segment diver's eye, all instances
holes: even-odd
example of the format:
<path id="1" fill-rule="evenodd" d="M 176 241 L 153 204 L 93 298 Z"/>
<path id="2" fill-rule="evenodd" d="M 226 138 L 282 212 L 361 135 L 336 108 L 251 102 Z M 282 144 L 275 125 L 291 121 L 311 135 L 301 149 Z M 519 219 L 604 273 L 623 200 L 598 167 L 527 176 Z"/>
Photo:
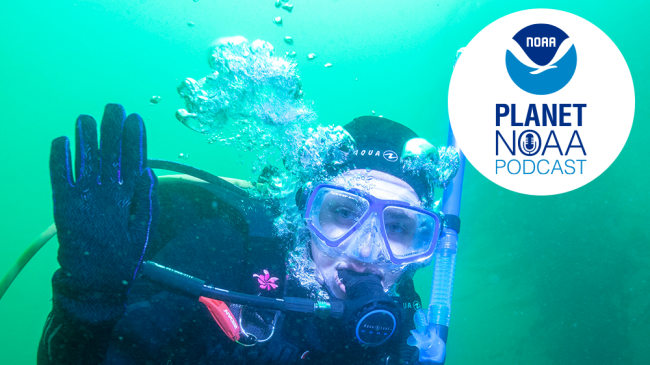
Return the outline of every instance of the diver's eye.
<path id="1" fill-rule="evenodd" d="M 385 227 L 387 232 L 390 233 L 404 233 L 406 230 L 407 229 L 400 224 L 396 224 L 394 223 L 392 224 L 386 224 Z"/>
<path id="2" fill-rule="evenodd" d="M 353 218 L 353 214 L 352 210 L 348 209 L 344 207 L 340 207 L 335 209 L 335 213 L 339 215 L 338 216 L 344 219 L 351 219 Z"/>

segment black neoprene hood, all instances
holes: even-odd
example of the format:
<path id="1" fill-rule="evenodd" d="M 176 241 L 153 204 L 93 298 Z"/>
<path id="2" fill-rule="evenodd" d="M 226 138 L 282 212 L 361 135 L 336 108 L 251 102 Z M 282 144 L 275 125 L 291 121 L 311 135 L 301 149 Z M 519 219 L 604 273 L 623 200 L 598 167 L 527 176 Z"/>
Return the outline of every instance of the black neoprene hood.
<path id="1" fill-rule="evenodd" d="M 401 157 L 404 145 L 411 139 L 418 138 L 418 135 L 406 126 L 386 118 L 373 116 L 362 116 L 355 119 L 343 127 L 356 141 L 356 150 L 349 155 L 347 167 L 359 169 L 370 169 L 384 172 L 403 180 L 413 188 L 420 198 L 427 196 L 429 189 L 429 185 L 426 178 L 426 173 L 422 172 L 415 176 L 405 173 L 402 168 Z"/>

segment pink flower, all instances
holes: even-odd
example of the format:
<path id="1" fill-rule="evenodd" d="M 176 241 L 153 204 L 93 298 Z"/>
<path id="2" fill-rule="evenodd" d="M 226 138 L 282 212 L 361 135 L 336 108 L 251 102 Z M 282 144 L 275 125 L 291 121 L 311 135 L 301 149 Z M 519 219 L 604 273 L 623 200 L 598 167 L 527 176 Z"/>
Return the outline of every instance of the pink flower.
<path id="1" fill-rule="evenodd" d="M 270 277 L 270 276 L 269 272 L 265 269 L 263 270 L 264 274 L 263 275 L 253 274 L 253 277 L 257 277 L 261 289 L 268 289 L 266 290 L 276 289 L 278 286 L 274 283 L 279 279 L 276 277 Z"/>

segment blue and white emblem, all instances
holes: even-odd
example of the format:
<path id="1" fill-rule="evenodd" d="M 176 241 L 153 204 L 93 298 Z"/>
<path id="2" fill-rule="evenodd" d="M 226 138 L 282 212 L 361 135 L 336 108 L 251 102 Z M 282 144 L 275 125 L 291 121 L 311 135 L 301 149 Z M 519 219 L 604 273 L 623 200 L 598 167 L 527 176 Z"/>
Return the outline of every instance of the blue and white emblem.
<path id="1" fill-rule="evenodd" d="M 529 93 L 537 95 L 547 95 L 558 91 L 568 84 L 574 74 L 577 63 L 577 54 L 573 42 L 565 32 L 555 26 L 547 24 L 533 24 L 522 29 L 511 39 L 506 52 L 506 68 L 511 79 L 521 89 Z"/>

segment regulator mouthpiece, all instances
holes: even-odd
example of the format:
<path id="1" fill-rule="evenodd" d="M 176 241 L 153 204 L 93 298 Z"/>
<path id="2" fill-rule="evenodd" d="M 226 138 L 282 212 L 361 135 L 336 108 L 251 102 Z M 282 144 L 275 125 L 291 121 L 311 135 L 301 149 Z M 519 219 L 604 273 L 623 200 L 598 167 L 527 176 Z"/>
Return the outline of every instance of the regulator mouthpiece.
<path id="1" fill-rule="evenodd" d="M 394 300 L 384 292 L 380 277 L 370 273 L 359 273 L 347 270 L 340 270 L 339 277 L 346 286 L 347 298 L 345 302 L 345 311 L 344 318 L 346 322 L 346 330 L 353 341 L 371 347 L 380 345 L 391 339 L 401 320 L 400 310 Z"/>

